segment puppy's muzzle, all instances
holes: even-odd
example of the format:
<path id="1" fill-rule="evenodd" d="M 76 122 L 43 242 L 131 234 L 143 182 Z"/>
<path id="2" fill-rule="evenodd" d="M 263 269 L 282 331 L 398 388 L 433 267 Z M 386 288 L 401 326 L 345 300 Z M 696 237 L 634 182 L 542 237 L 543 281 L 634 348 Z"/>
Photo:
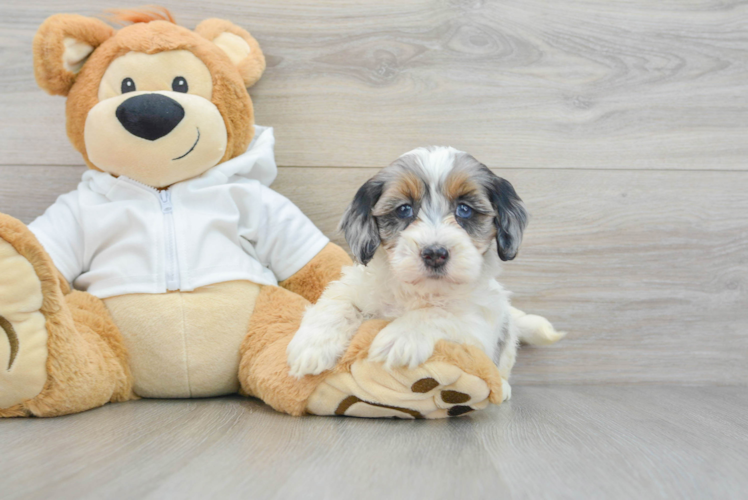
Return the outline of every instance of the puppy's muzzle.
<path id="1" fill-rule="evenodd" d="M 449 253 L 447 249 L 441 246 L 431 245 L 422 250 L 421 256 L 425 265 L 430 269 L 437 270 L 444 267 L 449 259 Z"/>
<path id="2" fill-rule="evenodd" d="M 175 100 L 162 94 L 142 94 L 130 98 L 121 103 L 116 110 L 116 116 L 124 128 L 130 133 L 136 136 L 147 140 L 154 141 L 169 134 L 181 121 L 185 114 L 184 108 Z"/>

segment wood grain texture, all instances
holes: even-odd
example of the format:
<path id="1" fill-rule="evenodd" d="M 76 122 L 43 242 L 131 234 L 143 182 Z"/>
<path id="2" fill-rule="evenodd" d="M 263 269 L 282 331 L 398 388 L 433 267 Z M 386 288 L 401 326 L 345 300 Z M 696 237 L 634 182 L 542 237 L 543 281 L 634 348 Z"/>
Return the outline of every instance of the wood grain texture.
<path id="1" fill-rule="evenodd" d="M 748 385 L 748 196 L 748 173 L 738 172 L 527 170 L 499 172 L 512 182 L 533 215 L 518 259 L 505 265 L 502 283 L 515 293 L 514 304 L 522 309 L 549 317 L 558 328 L 569 332 L 568 337 L 554 347 L 522 348 L 514 375 L 516 384 L 593 383 L 654 383 Z M 336 228 L 344 209 L 358 187 L 377 170 L 358 168 L 282 168 L 273 188 L 290 198 L 334 241 L 347 248 Z M 0 167 L 0 211 L 30 222 L 64 192 L 73 189 L 84 169 L 77 167 Z"/>
<path id="2" fill-rule="evenodd" d="M 138 401 L 111 405 L 81 414 L 51 419 L 0 420 L 2 496 L 5 500 L 45 498 L 250 498 L 361 499 L 548 498 L 605 499 L 696 498 L 743 499 L 748 486 L 744 465 L 748 460 L 748 393 L 741 388 L 637 387 L 554 387 L 518 387 L 511 402 L 465 418 L 446 421 L 412 422 L 326 417 L 296 418 L 278 414 L 257 401 L 238 398 L 180 401 Z"/>
<path id="3" fill-rule="evenodd" d="M 279 164 L 287 166 L 349 166 L 382 167 L 413 146 L 448 144 L 469 151 L 489 165 L 503 168 L 746 169 L 748 118 L 748 40 L 748 4 L 737 0 L 649 1 L 608 2 L 597 0 L 546 1 L 542 0 L 387 0 L 372 2 L 349 0 L 254 0 L 246 3 L 233 0 L 171 0 L 159 2 L 171 8 L 180 22 L 190 28 L 206 17 L 226 17 L 252 31 L 267 52 L 268 71 L 253 91 L 258 123 L 277 127 Z M 31 40 L 40 23 L 52 13 L 67 12 L 96 15 L 106 8 L 139 5 L 142 1 L 108 0 L 10 0 L 0 3 L 0 151 L 2 164 L 80 164 L 80 158 L 64 137 L 64 99 L 44 95 L 34 84 L 31 60 Z"/>

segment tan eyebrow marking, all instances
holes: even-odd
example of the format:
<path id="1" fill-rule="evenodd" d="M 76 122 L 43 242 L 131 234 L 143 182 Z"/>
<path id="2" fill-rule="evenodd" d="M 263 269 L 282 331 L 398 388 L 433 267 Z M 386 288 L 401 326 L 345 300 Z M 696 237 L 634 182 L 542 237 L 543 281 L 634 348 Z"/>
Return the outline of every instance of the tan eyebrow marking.
<path id="1" fill-rule="evenodd" d="M 392 189 L 394 190 L 404 198 L 415 200 L 419 200 L 423 197 L 424 191 L 424 185 L 420 178 L 414 173 L 409 172 L 401 175 L 395 183 L 393 183 Z"/>
<path id="2" fill-rule="evenodd" d="M 457 170 L 449 173 L 443 184 L 443 191 L 448 200 L 455 200 L 466 195 L 479 193 L 479 187 L 471 177 L 467 171 L 463 170 Z"/>
<path id="3" fill-rule="evenodd" d="M 396 179 L 391 182 L 375 206 L 372 213 L 376 216 L 380 216 L 390 210 L 395 208 L 393 202 L 409 200 L 416 202 L 421 201 L 425 193 L 425 185 L 415 173 L 406 172 L 398 175 Z"/>

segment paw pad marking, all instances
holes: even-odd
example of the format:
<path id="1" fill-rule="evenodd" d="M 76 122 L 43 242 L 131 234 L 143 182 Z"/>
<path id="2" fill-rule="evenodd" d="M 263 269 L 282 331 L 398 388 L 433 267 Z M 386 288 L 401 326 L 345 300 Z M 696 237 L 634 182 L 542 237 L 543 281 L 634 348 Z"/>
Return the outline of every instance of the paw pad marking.
<path id="1" fill-rule="evenodd" d="M 445 390 L 441 392 L 441 397 L 444 402 L 448 404 L 459 404 L 464 403 L 470 400 L 471 396 L 467 394 L 460 392 L 452 390 Z"/>
<path id="2" fill-rule="evenodd" d="M 465 406 L 459 405 L 451 408 L 447 412 L 450 417 L 454 417 L 458 416 L 474 411 L 474 409 L 469 406 Z"/>
<path id="3" fill-rule="evenodd" d="M 416 410 L 400 406 L 388 405 L 365 400 L 353 395 L 349 395 L 342 400 L 333 413 L 339 416 L 346 416 L 349 409 L 355 405 L 361 403 L 370 407 L 385 410 L 392 410 L 392 412 L 383 413 L 379 413 L 378 416 L 382 416 L 386 415 L 392 418 L 407 418 L 409 416 L 415 419 L 421 419 L 426 418 L 422 413 Z M 470 412 L 475 411 L 475 408 L 461 404 L 468 402 L 472 397 L 468 394 L 453 390 L 443 390 L 440 394 L 442 401 L 447 404 L 455 405 L 446 410 L 447 416 L 452 417 L 460 416 Z M 410 388 L 415 393 L 425 394 L 431 391 L 440 385 L 438 381 L 430 377 L 417 380 Z M 359 412 L 354 410 L 354 414 Z M 366 411 L 362 410 L 359 406 L 359 410 Z"/>
<path id="4" fill-rule="evenodd" d="M 424 417 L 420 412 L 406 408 L 381 404 L 367 401 L 365 401 L 355 396 L 351 395 L 344 399 L 337 408 L 335 412 L 336 415 L 343 416 L 350 407 L 357 403 L 364 403 L 371 406 L 392 410 L 404 413 L 409 415 L 416 419 L 423 419 Z M 393 417 L 397 419 L 397 416 Z"/>
<path id="5" fill-rule="evenodd" d="M 6 333 L 10 346 L 10 355 L 7 369 L 9 372 L 17 356 L 19 348 L 19 342 L 18 337 L 11 323 L 4 317 L 0 315 L 0 330 L 2 330 Z"/>
<path id="6" fill-rule="evenodd" d="M 419 380 L 412 384 L 411 389 L 414 393 L 425 393 L 429 392 L 438 386 L 439 386 L 439 382 L 433 378 L 429 377 L 427 378 L 423 378 Z"/>

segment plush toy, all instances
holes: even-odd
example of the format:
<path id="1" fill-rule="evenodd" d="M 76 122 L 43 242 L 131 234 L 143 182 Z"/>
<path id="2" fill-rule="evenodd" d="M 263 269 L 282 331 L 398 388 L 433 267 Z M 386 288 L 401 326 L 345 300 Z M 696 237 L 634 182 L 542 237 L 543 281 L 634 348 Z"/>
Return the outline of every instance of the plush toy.
<path id="1" fill-rule="evenodd" d="M 389 370 L 367 359 L 367 347 L 386 321 L 374 320 L 364 323 L 344 357 L 332 371 L 299 379 L 289 376 L 285 352 L 305 309 L 351 260 L 343 250 L 331 243 L 291 202 L 268 188 L 276 174 L 273 131 L 253 124 L 253 109 L 248 90 L 266 69 L 263 53 L 251 34 L 228 21 L 208 18 L 191 31 L 174 23 L 169 13 L 120 11 L 118 19 L 132 23 L 116 31 L 102 20 L 63 13 L 45 20 L 33 42 L 36 81 L 46 92 L 67 97 L 67 134 L 89 167 L 76 191 L 66 194 L 29 226 L 0 213 L 0 416 L 54 416 L 84 411 L 107 403 L 135 399 L 204 397 L 235 393 L 258 397 L 279 411 L 294 415 L 310 414 L 416 418 L 454 417 L 502 400 L 500 375 L 492 361 L 476 348 L 441 342 L 428 362 L 418 368 Z"/>

